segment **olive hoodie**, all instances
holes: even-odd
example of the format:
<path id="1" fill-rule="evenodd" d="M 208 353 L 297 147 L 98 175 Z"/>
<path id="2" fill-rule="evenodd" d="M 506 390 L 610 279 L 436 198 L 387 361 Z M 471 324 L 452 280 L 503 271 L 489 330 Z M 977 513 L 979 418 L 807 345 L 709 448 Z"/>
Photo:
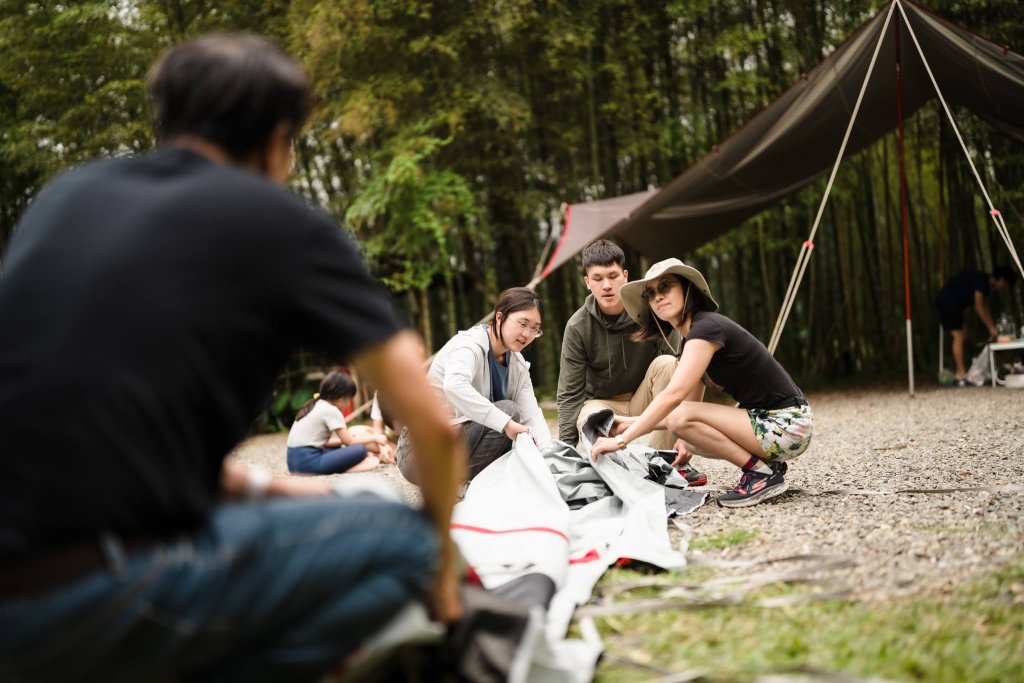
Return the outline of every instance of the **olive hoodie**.
<path id="1" fill-rule="evenodd" d="M 639 328 L 624 310 L 618 317 L 609 320 L 601 312 L 593 294 L 587 296 L 583 306 L 573 314 L 566 326 L 562 343 L 557 395 L 559 426 L 559 440 L 576 446 L 579 438 L 576 423 L 583 403 L 588 399 L 605 398 L 634 393 L 643 379 L 652 361 L 661 353 L 672 353 L 662 341 L 632 342 L 629 337 Z M 669 339 L 678 346 L 679 340 L 676 332 Z"/>

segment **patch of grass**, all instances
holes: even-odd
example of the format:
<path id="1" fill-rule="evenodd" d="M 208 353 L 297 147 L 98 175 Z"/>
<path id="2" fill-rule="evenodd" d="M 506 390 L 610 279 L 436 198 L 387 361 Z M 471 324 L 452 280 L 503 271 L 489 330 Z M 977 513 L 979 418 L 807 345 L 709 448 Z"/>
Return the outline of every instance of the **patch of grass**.
<path id="1" fill-rule="evenodd" d="M 610 568 L 602 577 L 596 588 L 594 593 L 605 594 L 612 590 L 620 596 L 627 596 L 629 600 L 660 596 L 666 587 L 698 584 L 715 577 L 715 570 L 710 567 L 688 567 L 682 571 L 674 572 L 653 571 L 616 568 Z M 646 583 L 651 582 L 651 586 L 635 585 Z M 623 597 L 619 597 L 615 599 L 628 599 Z"/>
<path id="2" fill-rule="evenodd" d="M 722 549 L 744 545 L 759 535 L 757 530 L 741 529 L 733 529 L 709 537 L 704 539 L 696 539 L 691 541 L 689 547 L 696 550 L 715 549 Z"/>
<path id="3" fill-rule="evenodd" d="M 895 599 L 885 603 L 863 603 L 845 600 L 800 604 L 774 609 L 740 606 L 629 615 L 597 620 L 609 654 L 596 679 L 601 683 L 651 679 L 653 670 L 629 664 L 625 659 L 668 672 L 698 668 L 707 670 L 705 681 L 749 681 L 767 673 L 806 668 L 908 681 L 992 683 L 1024 679 L 1024 558 L 1018 562 L 948 596 Z"/>

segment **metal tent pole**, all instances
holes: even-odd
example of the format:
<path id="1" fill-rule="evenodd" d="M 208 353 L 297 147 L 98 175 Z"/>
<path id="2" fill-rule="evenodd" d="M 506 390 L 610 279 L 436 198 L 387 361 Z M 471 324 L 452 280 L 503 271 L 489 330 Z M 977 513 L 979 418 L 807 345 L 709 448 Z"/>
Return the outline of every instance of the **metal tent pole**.
<path id="1" fill-rule="evenodd" d="M 900 203 L 905 299 L 908 384 L 910 397 L 915 396 L 914 385 L 913 345 L 912 332 L 912 316 L 909 271 L 908 216 L 906 182 L 904 139 L 904 120 L 902 102 L 903 95 L 900 38 L 900 20 L 898 16 L 893 23 L 895 40 L 895 53 L 898 157 L 899 167 Z"/>

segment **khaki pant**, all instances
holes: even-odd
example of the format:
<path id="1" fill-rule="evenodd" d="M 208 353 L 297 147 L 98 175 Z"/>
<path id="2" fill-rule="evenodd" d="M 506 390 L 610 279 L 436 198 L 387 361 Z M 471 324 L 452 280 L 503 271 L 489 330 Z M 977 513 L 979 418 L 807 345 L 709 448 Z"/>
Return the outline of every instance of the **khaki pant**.
<path id="1" fill-rule="evenodd" d="M 593 414 L 605 409 L 610 409 L 617 415 L 629 417 L 640 415 L 650 404 L 655 396 L 667 386 L 676 366 L 676 357 L 669 355 L 660 355 L 652 361 L 641 383 L 633 394 L 625 394 L 608 398 L 587 400 L 583 404 L 577 420 L 577 427 L 581 432 L 584 422 Z M 656 430 L 637 439 L 633 443 L 644 445 L 657 449 L 672 449 L 676 437 L 667 430 Z"/>

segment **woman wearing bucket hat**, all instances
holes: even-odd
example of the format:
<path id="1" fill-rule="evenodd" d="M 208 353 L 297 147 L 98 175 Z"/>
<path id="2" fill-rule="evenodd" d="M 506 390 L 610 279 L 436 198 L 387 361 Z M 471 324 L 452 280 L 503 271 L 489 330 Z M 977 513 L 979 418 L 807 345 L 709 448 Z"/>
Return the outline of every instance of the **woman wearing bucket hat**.
<path id="1" fill-rule="evenodd" d="M 626 447 L 629 442 L 656 428 L 666 428 L 679 437 L 676 464 L 689 461 L 693 454 L 729 461 L 742 469 L 742 476 L 734 489 L 719 497 L 719 504 L 728 507 L 746 507 L 772 498 L 786 491 L 786 462 L 802 454 L 810 444 L 814 418 L 806 399 L 786 371 L 754 336 L 732 320 L 714 311 L 718 308 L 701 273 L 674 257 L 654 264 L 642 279 L 622 286 L 621 296 L 628 314 L 641 326 L 637 339 L 664 337 L 676 328 L 683 339 L 677 366 L 669 384 L 638 418 L 617 418 L 610 437 L 599 438 L 591 449 L 591 458 Z M 702 402 L 705 386 L 724 391 L 738 401 L 738 408 Z"/>

